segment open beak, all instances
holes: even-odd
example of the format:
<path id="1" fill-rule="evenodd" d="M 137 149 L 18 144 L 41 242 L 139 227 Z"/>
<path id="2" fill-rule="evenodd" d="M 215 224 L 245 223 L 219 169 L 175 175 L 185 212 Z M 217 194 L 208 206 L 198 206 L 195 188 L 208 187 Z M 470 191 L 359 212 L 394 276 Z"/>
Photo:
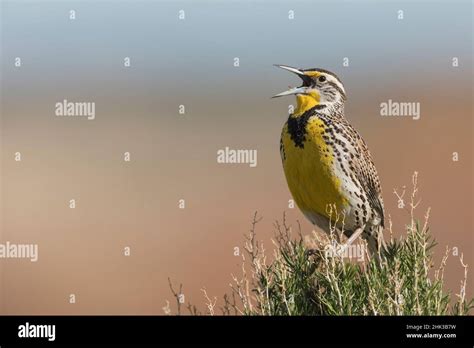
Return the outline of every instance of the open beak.
<path id="1" fill-rule="evenodd" d="M 291 88 L 288 90 L 278 94 L 272 97 L 273 98 L 290 95 L 303 94 L 305 93 L 307 89 L 311 84 L 311 78 L 305 74 L 305 72 L 293 67 L 282 65 L 275 65 L 275 66 L 291 72 L 297 75 L 302 79 L 303 83 L 300 87 L 295 87 Z"/>

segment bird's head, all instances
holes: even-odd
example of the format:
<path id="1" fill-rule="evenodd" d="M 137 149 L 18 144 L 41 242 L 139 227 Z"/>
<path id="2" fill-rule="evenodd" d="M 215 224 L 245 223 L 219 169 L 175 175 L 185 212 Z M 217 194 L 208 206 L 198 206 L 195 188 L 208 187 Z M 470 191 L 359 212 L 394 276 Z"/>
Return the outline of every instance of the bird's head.
<path id="1" fill-rule="evenodd" d="M 299 76 L 302 81 L 302 85 L 298 87 L 293 87 L 286 91 L 276 95 L 272 98 L 290 95 L 296 95 L 297 101 L 297 107 L 294 114 L 302 113 L 317 105 L 331 109 L 342 106 L 346 99 L 344 87 L 339 78 L 333 73 L 323 69 L 299 69 L 283 65 L 275 65 L 278 67 L 291 72 Z"/>

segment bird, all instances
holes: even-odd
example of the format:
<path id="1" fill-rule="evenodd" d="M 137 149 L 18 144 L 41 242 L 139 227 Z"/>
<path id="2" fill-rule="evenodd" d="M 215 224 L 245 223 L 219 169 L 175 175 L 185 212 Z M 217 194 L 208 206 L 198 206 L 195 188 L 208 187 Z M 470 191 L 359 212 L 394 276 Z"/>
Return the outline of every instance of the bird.
<path id="1" fill-rule="evenodd" d="M 308 220 L 326 233 L 331 233 L 331 228 L 336 228 L 347 237 L 346 247 L 360 237 L 367 242 L 369 254 L 379 260 L 381 247 L 386 245 L 383 238 L 384 220 L 384 206 L 381 186 L 377 171 L 365 141 L 345 117 L 344 106 L 347 99 L 343 83 L 337 75 L 327 70 L 317 68 L 301 69 L 285 65 L 275 65 L 280 68 L 295 74 L 302 80 L 302 85 L 278 94 L 272 98 L 292 95 L 296 96 L 296 105 L 283 127 L 280 140 L 280 151 L 284 172 L 289 189 L 296 204 Z M 336 216 L 343 217 L 334 222 Z M 332 206 L 336 211 L 331 211 Z"/>

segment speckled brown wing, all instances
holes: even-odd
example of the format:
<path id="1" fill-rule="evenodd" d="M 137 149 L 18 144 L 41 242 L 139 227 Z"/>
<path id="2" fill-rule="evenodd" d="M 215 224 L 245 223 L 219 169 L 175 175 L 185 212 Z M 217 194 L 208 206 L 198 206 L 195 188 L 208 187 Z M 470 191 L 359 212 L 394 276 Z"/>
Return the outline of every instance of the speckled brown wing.
<path id="1" fill-rule="evenodd" d="M 365 192 L 370 205 L 374 211 L 378 214 L 381 220 L 381 226 L 384 227 L 384 207 L 381 187 L 377 171 L 368 147 L 363 139 L 357 133 L 356 140 L 356 144 L 360 151 L 360 157 L 355 159 L 354 164 L 354 170 L 357 174 L 358 179 Z M 354 132 L 357 132 L 351 127 Z"/>

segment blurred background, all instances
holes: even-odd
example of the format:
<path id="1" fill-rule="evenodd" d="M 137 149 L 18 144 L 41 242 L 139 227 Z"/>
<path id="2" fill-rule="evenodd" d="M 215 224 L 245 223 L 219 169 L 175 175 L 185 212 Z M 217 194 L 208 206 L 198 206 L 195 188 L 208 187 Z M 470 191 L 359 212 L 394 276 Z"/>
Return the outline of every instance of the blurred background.
<path id="1" fill-rule="evenodd" d="M 203 286 L 211 297 L 230 292 L 231 273 L 240 274 L 241 256 L 234 256 L 234 246 L 241 248 L 255 210 L 263 217 L 256 230 L 271 254 L 274 222 L 286 212 L 290 224 L 300 221 L 305 234 L 313 229 L 298 210 L 288 208 L 289 194 L 281 165 L 279 150 L 280 133 L 293 98 L 269 99 L 299 80 L 271 64 L 285 64 L 303 68 L 319 67 L 333 71 L 343 80 L 348 97 L 345 114 L 369 145 L 381 178 L 387 212 L 391 215 L 396 237 L 403 233 L 410 216 L 406 209 L 399 209 L 393 190 L 407 185 L 407 200 L 413 172 L 418 170 L 421 201 L 419 217 L 431 206 L 430 230 L 437 240 L 436 263 L 440 261 L 446 246 L 456 247 L 473 268 L 472 3 L 468 1 L 382 3 L 335 1 L 196 1 L 1 1 L 1 9 L 1 242 L 39 245 L 39 259 L 36 263 L 23 259 L 0 259 L 0 314 L 162 314 L 167 299 L 173 304 L 167 278 L 182 286 L 185 299 L 204 309 Z M 55 117 L 55 104 L 64 100 L 96 102 L 95 121 L 79 117 Z M 421 119 L 380 116 L 380 103 L 390 100 L 421 103 Z M 258 150 L 258 166 L 216 163 L 216 151 L 225 148 Z M 457 293 L 464 272 L 457 256 L 450 256 L 445 276 L 449 290 Z M 472 271 L 468 280 L 468 296 L 473 297 Z M 123 162 L 124 151 L 131 154 L 131 162 Z M 76 209 L 69 209 L 69 199 L 76 199 Z M 69 304 L 69 294 L 76 294 L 76 304 Z M 131 67 L 124 67 L 124 57 L 130 57 Z M 15 162 L 15 152 L 21 152 L 22 162 Z M 131 256 L 124 256 L 124 247 L 131 247 Z M 179 105 L 185 105 L 185 115 L 178 114 Z M 179 209 L 178 200 L 185 199 L 185 209 Z M 21 57 L 21 67 L 14 67 L 16 58 Z M 459 153 L 459 161 L 453 162 L 453 152 Z M 184 10 L 185 20 L 178 19 L 180 10 Z M 344 57 L 349 58 L 349 66 L 343 66 Z M 234 67 L 234 58 L 239 58 L 240 66 Z M 453 56 L 460 64 L 453 68 Z M 71 9 L 77 18 L 69 19 Z"/>

